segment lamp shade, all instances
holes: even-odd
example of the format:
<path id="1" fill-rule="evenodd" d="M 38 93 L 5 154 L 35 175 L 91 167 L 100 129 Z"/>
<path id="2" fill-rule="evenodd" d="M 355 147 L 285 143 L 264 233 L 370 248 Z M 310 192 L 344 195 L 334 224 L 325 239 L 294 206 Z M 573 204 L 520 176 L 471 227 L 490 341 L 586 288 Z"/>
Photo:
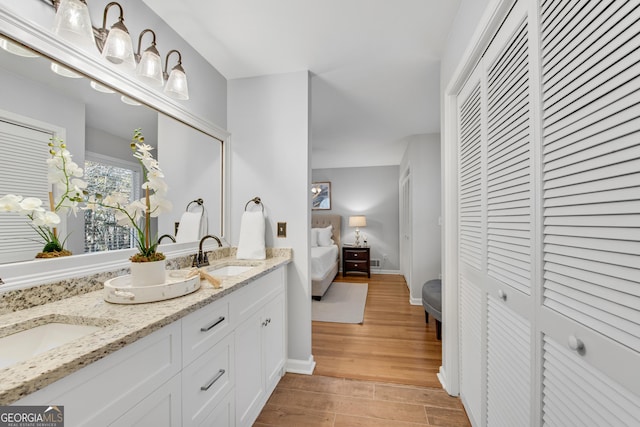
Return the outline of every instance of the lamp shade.
<path id="1" fill-rule="evenodd" d="M 136 67 L 134 58 L 132 40 L 125 26 L 119 22 L 112 26 L 108 33 L 102 52 L 102 57 L 113 63 L 129 69 L 133 69 Z"/>
<path id="2" fill-rule="evenodd" d="M 90 50 L 95 49 L 95 43 L 93 34 L 93 30 L 87 5 L 83 1 L 77 0 L 61 0 L 54 19 L 53 32 L 60 37 L 73 43 L 74 45 L 79 46 L 86 50 Z"/>
<path id="3" fill-rule="evenodd" d="M 364 227 L 367 225 L 366 220 L 366 216 L 350 216 L 349 219 L 349 227 Z"/>
<path id="4" fill-rule="evenodd" d="M 188 88 L 186 75 L 184 71 L 180 65 L 173 68 L 167 80 L 164 90 L 165 93 L 173 98 L 181 100 L 188 100 L 189 98 Z"/>
<path id="5" fill-rule="evenodd" d="M 136 74 L 138 78 L 153 86 L 162 86 L 164 82 L 161 59 L 155 47 L 149 47 L 142 55 L 136 69 Z"/>

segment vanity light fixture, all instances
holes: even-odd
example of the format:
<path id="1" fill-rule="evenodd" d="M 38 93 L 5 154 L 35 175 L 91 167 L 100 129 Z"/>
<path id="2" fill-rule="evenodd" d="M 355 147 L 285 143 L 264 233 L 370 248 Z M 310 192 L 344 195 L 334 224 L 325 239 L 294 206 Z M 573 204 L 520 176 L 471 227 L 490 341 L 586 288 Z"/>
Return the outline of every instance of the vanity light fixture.
<path id="1" fill-rule="evenodd" d="M 116 92 L 115 91 L 106 86 L 103 85 L 93 80 L 90 82 L 90 86 L 95 90 L 99 92 L 111 94 Z"/>
<path id="2" fill-rule="evenodd" d="M 132 42 L 128 31 L 124 23 L 123 10 L 120 4 L 116 2 L 109 2 L 105 8 L 103 16 L 103 25 L 98 31 L 99 35 L 96 40 L 98 48 L 101 52 L 102 57 L 117 65 L 119 65 L 125 68 L 134 69 L 135 65 Z M 108 10 L 113 6 L 119 7 L 119 15 L 118 22 L 112 25 L 108 31 L 106 28 L 106 23 Z"/>
<path id="3" fill-rule="evenodd" d="M 133 106 L 138 106 L 142 105 L 141 103 L 137 101 L 132 98 L 122 95 L 121 97 L 121 101 L 126 104 Z"/>
<path id="4" fill-rule="evenodd" d="M 51 64 L 51 70 L 55 73 L 61 76 L 69 78 L 82 78 L 83 76 L 60 64 L 52 61 Z"/>
<path id="5" fill-rule="evenodd" d="M 90 18 L 88 7 L 85 0 L 53 0 L 53 4 L 56 9 L 56 13 L 52 30 L 54 34 L 71 42 L 75 45 L 83 48 L 86 50 L 94 49 L 95 43 L 92 24 Z"/>
<path id="6" fill-rule="evenodd" d="M 187 78 L 181 62 L 181 53 L 174 49 L 167 53 L 165 62 L 164 77 L 167 81 L 164 91 L 166 94 L 173 98 L 181 100 L 189 100 Z M 167 73 L 169 56 L 174 52 L 178 54 L 178 64 L 172 68 L 170 75 Z"/>
<path id="7" fill-rule="evenodd" d="M 12 54 L 19 56 L 30 58 L 35 58 L 40 56 L 35 52 L 17 43 L 2 36 L 0 36 L 0 48 Z"/>
<path id="8" fill-rule="evenodd" d="M 156 35 L 154 31 L 150 29 L 145 29 L 139 34 L 137 53 L 134 55 L 137 63 L 136 74 L 139 79 L 154 86 L 162 86 L 164 83 L 163 72 L 160 55 L 156 47 Z M 151 44 L 142 54 L 140 54 L 142 38 L 145 33 L 150 32 L 153 37 Z"/>

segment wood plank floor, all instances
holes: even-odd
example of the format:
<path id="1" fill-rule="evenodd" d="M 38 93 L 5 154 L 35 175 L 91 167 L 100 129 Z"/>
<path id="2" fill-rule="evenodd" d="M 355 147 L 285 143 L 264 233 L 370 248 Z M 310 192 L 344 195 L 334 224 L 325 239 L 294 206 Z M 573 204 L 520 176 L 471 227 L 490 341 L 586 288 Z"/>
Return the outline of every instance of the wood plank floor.
<path id="1" fill-rule="evenodd" d="M 372 275 L 371 279 L 365 276 L 351 275 L 344 278 L 340 275 L 335 281 L 369 283 L 364 321 L 361 325 L 318 322 L 312 324 L 312 352 L 317 364 L 313 376 L 288 374 L 283 377 L 256 422 L 255 427 L 275 426 L 402 427 L 429 425 L 438 426 L 466 426 L 470 425 L 459 399 L 451 397 L 442 389 L 436 377 L 441 361 L 441 342 L 436 340 L 434 319 L 425 324 L 423 307 L 409 305 L 409 293 L 403 277 L 395 275 Z"/>

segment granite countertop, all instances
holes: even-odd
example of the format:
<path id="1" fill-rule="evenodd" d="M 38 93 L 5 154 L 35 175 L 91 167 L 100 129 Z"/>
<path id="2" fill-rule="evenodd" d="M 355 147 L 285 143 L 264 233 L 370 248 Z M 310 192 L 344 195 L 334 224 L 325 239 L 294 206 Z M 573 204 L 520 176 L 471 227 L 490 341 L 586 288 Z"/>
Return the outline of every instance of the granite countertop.
<path id="1" fill-rule="evenodd" d="M 292 258 L 290 250 L 279 250 L 265 260 L 260 261 L 238 260 L 233 257 L 220 258 L 210 263 L 211 268 L 228 265 L 252 265 L 251 269 L 241 274 L 222 278 L 222 289 L 215 289 L 206 280 L 202 280 L 200 290 L 184 296 L 159 302 L 126 305 L 114 304 L 104 301 L 104 290 L 95 291 L 18 311 L 0 316 L 0 337 L 45 323 L 54 322 L 99 326 L 100 330 L 43 353 L 25 361 L 0 369 L 0 405 L 8 405 L 122 348 L 240 288 L 260 277 L 290 262 Z"/>

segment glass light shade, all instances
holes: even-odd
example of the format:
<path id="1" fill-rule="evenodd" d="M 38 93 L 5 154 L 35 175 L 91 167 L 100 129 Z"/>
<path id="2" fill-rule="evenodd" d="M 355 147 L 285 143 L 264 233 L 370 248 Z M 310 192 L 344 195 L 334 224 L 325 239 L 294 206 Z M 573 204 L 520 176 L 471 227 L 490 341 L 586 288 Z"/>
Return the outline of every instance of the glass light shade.
<path id="1" fill-rule="evenodd" d="M 151 49 L 147 49 L 143 54 L 136 68 L 136 74 L 139 79 L 153 86 L 162 86 L 164 83 L 161 60 L 159 55 Z"/>
<path id="2" fill-rule="evenodd" d="M 0 48 L 8 52 L 19 56 L 32 58 L 39 57 L 38 54 L 12 41 L 0 36 Z"/>
<path id="3" fill-rule="evenodd" d="M 102 52 L 102 57 L 113 63 L 129 69 L 135 69 L 135 63 L 131 38 L 127 31 L 121 28 L 116 23 L 109 31 Z"/>
<path id="4" fill-rule="evenodd" d="M 350 216 L 349 219 L 349 227 L 364 227 L 367 225 L 366 222 L 366 216 Z"/>
<path id="5" fill-rule="evenodd" d="M 181 70 L 176 67 L 171 72 L 167 81 L 164 91 L 166 94 L 173 98 L 181 100 L 188 100 L 189 98 L 187 80 L 185 72 Z"/>
<path id="6" fill-rule="evenodd" d="M 116 92 L 109 88 L 94 81 L 92 81 L 91 80 L 90 85 L 94 90 L 104 93 L 108 93 L 110 94 Z"/>
<path id="7" fill-rule="evenodd" d="M 53 28 L 53 33 L 61 37 L 86 50 L 91 50 L 95 48 L 95 42 L 89 12 L 87 5 L 79 0 L 61 0 L 55 16 Z"/>
<path id="8" fill-rule="evenodd" d="M 142 105 L 142 104 L 135 100 L 126 96 L 122 95 L 121 97 L 121 101 L 126 104 L 134 106 L 138 106 Z"/>
<path id="9" fill-rule="evenodd" d="M 83 76 L 57 63 L 53 62 L 51 62 L 51 70 L 57 74 L 64 77 L 71 78 L 82 78 Z"/>

